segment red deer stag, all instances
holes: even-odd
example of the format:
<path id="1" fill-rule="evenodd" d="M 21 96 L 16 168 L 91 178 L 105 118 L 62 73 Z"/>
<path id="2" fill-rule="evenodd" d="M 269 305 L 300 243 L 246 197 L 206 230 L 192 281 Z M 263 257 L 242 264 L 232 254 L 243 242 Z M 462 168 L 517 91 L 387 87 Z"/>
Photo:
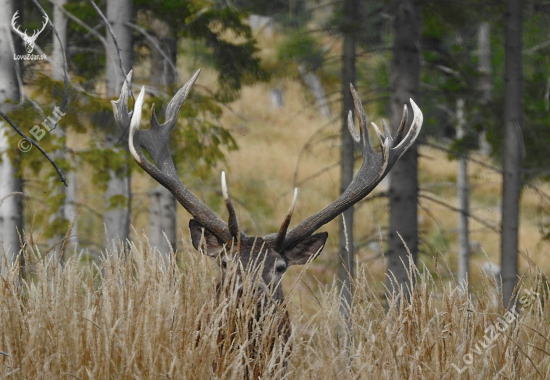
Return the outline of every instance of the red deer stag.
<path id="1" fill-rule="evenodd" d="M 253 303 L 258 303 L 255 318 L 256 325 L 262 323 L 262 313 L 283 309 L 276 331 L 283 344 L 288 341 L 290 334 L 290 323 L 284 307 L 281 278 L 289 266 L 303 264 L 315 258 L 322 250 L 328 236 L 327 232 L 314 233 L 320 228 L 331 221 L 347 209 L 367 196 L 385 176 L 396 162 L 416 140 L 423 122 L 422 112 L 411 99 L 414 116 L 410 130 L 406 134 L 408 108 L 404 106 L 403 116 L 394 139 L 384 124 L 384 134 L 372 123 L 381 146 L 381 153 L 375 152 L 370 144 L 365 112 L 355 89 L 350 86 L 360 127 L 359 133 L 355 127 L 351 110 L 348 115 L 349 131 L 362 152 L 363 163 L 345 192 L 331 204 L 288 230 L 296 200 L 296 191 L 290 208 L 278 232 L 262 237 L 246 235 L 238 226 L 236 213 L 229 197 L 224 173 L 222 173 L 222 193 L 229 215 L 227 223 L 189 191 L 179 179 L 169 148 L 170 133 L 176 124 L 179 110 L 189 93 L 200 72 L 200 69 L 174 96 L 167 106 L 165 124 L 159 124 L 153 106 L 149 130 L 140 130 L 141 117 L 144 95 L 144 88 L 136 99 L 133 112 L 129 112 L 127 104 L 131 77 L 131 72 L 122 88 L 120 98 L 112 103 L 117 124 L 124 130 L 129 126 L 129 149 L 136 162 L 152 177 L 169 190 L 193 218 L 189 224 L 192 242 L 197 250 L 216 259 L 222 272 L 217 287 L 218 297 L 228 295 L 222 290 L 229 277 L 237 290 L 245 280 L 252 278 L 257 290 L 253 293 L 233 292 L 233 295 L 254 294 Z M 252 367 L 253 378 L 257 378 L 264 369 Z M 147 150 L 154 164 L 143 154 L 142 149 Z M 229 268 L 236 263 L 238 270 L 230 272 Z M 218 344 L 223 346 L 223 337 L 218 336 Z M 263 353 L 252 353 L 257 357 Z M 235 277 L 227 274 L 236 273 Z"/>

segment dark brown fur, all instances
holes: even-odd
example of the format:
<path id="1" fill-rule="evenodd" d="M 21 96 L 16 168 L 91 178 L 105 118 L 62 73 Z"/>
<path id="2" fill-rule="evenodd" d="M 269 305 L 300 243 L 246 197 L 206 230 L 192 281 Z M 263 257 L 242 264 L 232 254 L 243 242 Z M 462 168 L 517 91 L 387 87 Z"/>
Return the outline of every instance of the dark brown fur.
<path id="1" fill-rule="evenodd" d="M 271 374 L 267 366 L 272 355 L 280 355 L 274 366 L 275 370 L 279 369 L 281 374 L 286 367 L 290 353 L 289 341 L 291 334 L 291 326 L 281 285 L 281 278 L 289 265 L 305 263 L 309 259 L 313 259 L 320 250 L 326 238 L 326 233 L 311 238 L 308 245 L 293 248 L 281 253 L 274 250 L 270 239 L 259 238 L 249 239 L 236 243 L 226 244 L 219 244 L 218 239 L 193 220 L 190 225 L 193 242 L 196 248 L 216 259 L 221 271 L 215 287 L 216 305 L 225 305 L 232 310 L 227 313 L 218 326 L 217 341 L 219 357 L 212 366 L 217 376 L 222 376 L 230 363 L 236 347 L 246 345 L 245 366 L 246 379 L 257 379 Z M 206 323 L 213 323 L 214 318 L 210 317 Z M 199 324 L 199 331 L 204 326 L 202 320 Z"/>

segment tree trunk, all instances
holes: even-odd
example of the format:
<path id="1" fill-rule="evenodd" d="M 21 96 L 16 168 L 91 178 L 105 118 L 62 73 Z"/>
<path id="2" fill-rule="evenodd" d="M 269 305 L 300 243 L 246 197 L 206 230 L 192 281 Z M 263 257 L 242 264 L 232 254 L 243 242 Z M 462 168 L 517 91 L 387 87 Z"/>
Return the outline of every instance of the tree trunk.
<path id="1" fill-rule="evenodd" d="M 469 211 L 469 195 L 468 172 L 468 159 L 466 154 L 462 154 L 459 158 L 458 162 L 457 185 L 457 195 L 459 206 L 458 239 L 458 279 L 460 283 L 469 284 L 469 221 L 468 217 Z M 464 99 L 460 97 L 457 101 L 457 138 L 460 139 L 464 137 L 464 128 L 466 124 L 464 113 Z"/>
<path id="2" fill-rule="evenodd" d="M 478 39 L 479 62 L 478 66 L 481 76 L 479 81 L 481 94 L 481 105 L 488 105 L 491 100 L 492 87 L 491 78 L 490 53 L 490 26 L 488 22 L 482 22 L 479 28 Z M 487 156 L 491 155 L 491 147 L 486 138 L 486 132 L 484 129 L 479 136 L 479 144 L 481 153 Z"/>
<path id="3" fill-rule="evenodd" d="M 522 139 L 521 130 L 523 121 L 522 88 L 523 75 L 522 70 L 522 0 L 507 0 L 505 14 L 505 88 L 504 111 L 504 137 L 502 157 L 503 175 L 501 250 L 501 276 L 503 287 L 503 301 L 505 306 L 509 305 L 517 281 L 518 267 L 518 239 L 519 217 L 519 204 L 521 188 L 521 147 Z"/>
<path id="4" fill-rule="evenodd" d="M 70 169 L 67 173 L 67 181 L 68 187 L 63 186 L 54 178 L 49 185 L 52 190 L 51 196 L 57 199 L 60 194 L 63 201 L 58 210 L 52 217 L 51 222 L 58 221 L 60 226 L 65 226 L 74 220 L 73 226 L 70 232 L 71 236 L 68 242 L 74 248 L 78 243 L 77 235 L 76 210 L 76 174 Z M 53 51 L 50 59 L 52 71 L 52 78 L 58 81 L 64 81 L 64 60 L 62 46 L 66 49 L 67 35 L 67 18 L 62 9 L 68 0 L 55 0 L 53 11 L 53 22 L 57 31 L 61 44 L 56 35 L 52 33 L 53 43 Z M 66 130 L 60 124 L 50 132 L 57 138 L 62 139 L 62 148 L 53 153 L 54 158 L 61 158 L 67 160 L 72 164 L 69 156 L 67 152 L 66 141 Z M 63 244 L 59 242 L 66 234 L 68 230 L 58 230 L 50 241 L 50 247 L 57 243 L 52 252 L 55 256 L 56 262 L 62 263 L 63 259 L 61 249 Z M 61 109 L 62 112 L 66 112 L 66 109 Z"/>
<path id="5" fill-rule="evenodd" d="M 53 6 L 53 19 L 52 21 L 56 29 L 64 48 L 66 49 L 67 33 L 67 17 L 62 9 L 67 2 L 67 0 L 52 0 Z M 52 77 L 56 80 L 63 80 L 64 76 L 64 61 L 62 47 L 54 32 L 52 33 L 53 45 L 53 51 L 50 60 L 52 72 Z"/>
<path id="6" fill-rule="evenodd" d="M 418 186 L 417 162 L 418 158 L 417 145 L 413 144 L 394 166 L 390 172 L 389 202 L 390 206 L 388 261 L 389 278 L 396 277 L 397 285 L 388 280 L 388 290 L 393 293 L 399 289 L 393 287 L 408 283 L 406 270 L 409 260 L 407 250 L 411 253 L 413 262 L 417 263 L 418 249 L 418 218 L 417 214 Z M 400 0 L 396 5 L 393 23 L 393 54 L 390 81 L 391 124 L 394 129 L 399 125 L 402 116 L 403 104 L 408 104 L 410 97 L 420 106 L 419 91 L 420 68 L 421 11 L 419 0 Z"/>
<path id="7" fill-rule="evenodd" d="M 107 0 L 107 19 L 111 25 L 121 50 L 122 65 L 125 73 L 121 71 L 116 47 L 109 32 L 107 32 L 108 47 L 106 69 L 106 85 L 108 97 L 117 97 L 127 72 L 132 68 L 132 36 L 130 28 L 124 24 L 132 20 L 132 2 L 128 0 Z M 109 169 L 110 177 L 105 195 L 105 199 L 108 205 L 115 199 L 114 206 L 107 209 L 104 214 L 105 232 L 105 246 L 109 246 L 113 240 L 120 239 L 124 245 L 129 237 L 131 195 L 130 189 L 129 158 L 127 154 L 126 163 L 117 170 Z M 109 127 L 106 136 L 106 147 L 114 149 L 123 132 L 118 129 L 113 121 Z M 127 143 L 123 140 L 122 149 L 127 150 Z"/>
<path id="8" fill-rule="evenodd" d="M 16 259 L 20 249 L 19 232 L 23 234 L 23 204 L 21 195 L 7 195 L 16 192 L 22 192 L 22 183 L 18 166 L 18 159 L 14 160 L 8 157 L 8 152 L 18 148 L 8 145 L 7 137 L 11 132 L 11 127 L 1 119 L 0 124 L 0 245 L 0 276 L 5 277 L 9 266 L 16 264 Z M 13 58 L 14 52 L 12 48 L 16 43 L 12 38 L 10 27 L 11 18 L 15 11 L 14 2 L 10 0 L 0 0 L 0 41 L 0 104 L 4 112 L 9 111 L 6 101 L 10 99 L 14 102 L 19 102 L 21 95 L 16 67 L 17 63 Z M 18 156 L 19 152 L 11 156 Z"/>
<path id="9" fill-rule="evenodd" d="M 175 92 L 177 84 L 177 74 L 174 70 L 177 60 L 177 39 L 170 27 L 165 21 L 156 18 L 151 21 L 151 29 L 154 30 L 157 37 L 157 45 L 161 47 L 171 62 L 168 62 L 164 56 L 160 52 L 156 46 L 151 45 L 151 61 L 150 84 L 153 88 L 161 89 L 165 88 L 171 93 Z"/>
<path id="10" fill-rule="evenodd" d="M 108 48 L 106 66 L 106 74 L 107 96 L 112 97 L 118 97 L 122 84 L 125 79 L 125 75 L 132 67 L 132 54 L 133 50 L 131 29 L 124 24 L 131 22 L 133 16 L 132 1 L 128 0 L 107 0 L 107 19 L 111 25 L 119 46 L 121 50 L 120 54 L 122 61 L 122 66 L 125 72 L 124 74 L 120 68 L 120 64 L 116 47 L 112 38 L 107 30 L 107 36 Z"/>
<path id="11" fill-rule="evenodd" d="M 274 87 L 270 92 L 270 97 L 272 105 L 273 108 L 278 109 L 282 108 L 284 105 L 284 96 L 283 89 L 280 87 Z"/>
<path id="12" fill-rule="evenodd" d="M 15 148 L 8 144 L 7 136 L 10 126 L 2 120 L 0 123 L 0 181 L 1 185 L 0 190 L 0 230 L 0 240 L 2 244 L 0 257 L 2 262 L 0 265 L 2 278 L 6 275 L 8 267 L 16 263 L 17 256 L 21 248 L 19 234 L 23 235 L 23 208 L 22 195 L 8 195 L 17 192 L 22 192 L 22 183 L 19 171 L 18 161 L 11 160 L 8 156 L 8 150 Z M 2 83 L 0 83 L 0 92 L 2 89 Z"/>
<path id="13" fill-rule="evenodd" d="M 171 252 L 176 250 L 177 212 L 176 201 L 170 191 L 160 185 L 149 193 L 149 241 L 152 247 L 157 248 L 161 254 L 168 258 Z M 150 85 L 154 88 L 167 90 L 171 95 L 175 89 L 177 74 L 173 69 L 176 65 L 177 53 L 177 40 L 168 24 L 161 20 L 155 18 L 152 22 L 151 28 L 155 31 L 157 38 L 156 44 L 163 49 L 164 53 L 170 58 L 171 62 L 167 62 L 165 57 L 161 54 L 156 46 L 150 46 L 151 52 L 151 60 Z"/>
<path id="14" fill-rule="evenodd" d="M 343 18 L 342 22 L 344 34 L 342 64 L 342 95 L 343 99 L 342 110 L 342 119 L 341 133 L 342 137 L 341 156 L 341 181 L 340 192 L 343 193 L 353 178 L 354 162 L 354 142 L 347 127 L 347 115 L 350 110 L 354 110 L 354 105 L 350 90 L 350 84 L 355 85 L 356 75 L 355 61 L 356 57 L 356 44 L 353 25 L 356 25 L 356 17 L 359 4 L 358 0 L 344 0 L 343 7 Z M 342 221 L 339 234 L 339 255 L 341 259 L 339 269 L 339 278 L 342 284 L 342 303 L 341 310 L 349 324 L 352 295 L 352 283 L 355 273 L 353 228 L 354 224 L 354 208 L 352 207 L 342 214 Z"/>
<path id="15" fill-rule="evenodd" d="M 157 248 L 162 255 L 168 257 L 172 251 L 176 251 L 176 216 L 177 208 L 176 201 L 170 191 L 164 188 L 161 184 L 149 193 L 149 241 L 152 247 Z"/>
<path id="16" fill-rule="evenodd" d="M 316 105 L 320 112 L 322 116 L 327 118 L 330 117 L 330 109 L 329 109 L 324 89 L 323 88 L 321 82 L 316 74 L 307 70 L 304 65 L 299 65 L 298 69 L 301 76 L 306 85 L 310 88 L 316 100 Z M 348 82 L 347 92 L 349 93 L 349 84 Z M 355 60 L 355 53 L 353 53 L 353 60 Z M 344 55 L 346 54 L 344 51 Z"/>

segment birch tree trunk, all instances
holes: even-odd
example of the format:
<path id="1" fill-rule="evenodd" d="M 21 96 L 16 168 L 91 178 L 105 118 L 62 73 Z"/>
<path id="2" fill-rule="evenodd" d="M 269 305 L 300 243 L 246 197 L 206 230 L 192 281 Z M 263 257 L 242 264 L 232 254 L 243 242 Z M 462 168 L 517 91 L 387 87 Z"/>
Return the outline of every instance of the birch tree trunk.
<path id="1" fill-rule="evenodd" d="M 159 184 L 155 189 L 149 192 L 149 241 L 152 247 L 157 248 L 161 254 L 167 257 L 171 252 L 176 250 L 177 212 L 177 208 L 176 201 L 171 192 Z M 150 58 L 151 62 L 150 85 L 154 88 L 167 90 L 170 95 L 175 91 L 177 74 L 174 70 L 176 66 L 177 52 L 177 40 L 168 24 L 162 20 L 154 19 L 151 26 L 157 37 L 156 46 L 150 46 L 151 50 Z M 158 48 L 159 46 L 172 62 L 167 62 L 166 57 L 161 54 Z"/>
<path id="2" fill-rule="evenodd" d="M 7 138 L 12 128 L 2 119 L 0 123 L 0 225 L 0 276 L 5 277 L 9 266 L 16 264 L 16 259 L 20 249 L 19 233 L 23 234 L 23 204 L 21 195 L 7 195 L 16 192 L 22 192 L 22 183 L 18 166 L 18 159 L 13 160 L 13 156 L 18 157 L 19 151 L 15 154 L 11 154 L 12 158 L 7 155 L 17 149 L 17 146 L 9 146 Z M 10 0 L 0 0 L 0 42 L 0 104 L 4 112 L 9 111 L 5 102 L 9 99 L 15 102 L 20 101 L 21 91 L 17 75 L 16 61 L 13 59 L 15 42 L 12 38 L 10 27 L 10 20 L 15 11 L 14 2 Z"/>
<path id="3" fill-rule="evenodd" d="M 66 50 L 67 34 L 67 17 L 62 10 L 67 1 L 68 0 L 51 0 L 53 4 L 53 19 L 52 21 L 63 46 Z M 58 39 L 54 33 L 52 33 L 53 45 L 53 51 L 50 60 L 52 73 L 52 77 L 56 80 L 63 80 L 64 76 L 64 61 L 62 47 Z"/>
<path id="4" fill-rule="evenodd" d="M 105 235 L 105 246 L 109 246 L 113 240 L 120 240 L 124 245 L 129 237 L 131 194 L 130 189 L 129 158 L 126 153 L 125 164 L 115 170 L 109 169 L 110 178 L 108 182 L 105 197 L 108 208 L 104 213 Z M 126 74 L 132 67 L 132 55 L 133 47 L 131 29 L 124 24 L 131 21 L 133 13 L 131 0 L 107 0 L 107 19 L 111 25 L 121 50 L 122 65 Z M 125 77 L 121 70 L 116 47 L 108 31 L 107 38 L 108 42 L 106 68 L 106 84 L 108 97 L 117 97 Z M 118 129 L 113 120 L 106 134 L 106 147 L 114 149 L 123 132 Z M 127 144 L 125 140 L 120 148 L 115 149 L 127 151 Z M 114 206 L 109 206 L 112 202 Z"/>
<path id="5" fill-rule="evenodd" d="M 418 216 L 417 212 L 418 192 L 418 180 L 417 165 L 418 157 L 416 142 L 397 162 L 390 172 L 389 200 L 390 210 L 389 232 L 388 263 L 389 278 L 395 277 L 397 284 L 388 280 L 387 287 L 391 293 L 399 290 L 393 286 L 403 285 L 408 283 L 406 267 L 409 261 L 407 249 L 412 256 L 413 262 L 417 263 L 418 249 Z M 420 70 L 421 20 L 421 12 L 419 0 L 399 0 L 395 6 L 393 25 L 393 56 L 391 65 L 390 84 L 391 124 L 392 128 L 397 128 L 402 117 L 403 104 L 408 104 L 411 97 L 420 106 L 419 92 Z M 399 236 L 403 238 L 405 245 Z"/>
<path id="6" fill-rule="evenodd" d="M 74 170 L 69 170 L 66 175 L 68 187 L 64 186 L 56 180 L 52 180 L 50 184 L 52 191 L 52 196 L 55 197 L 62 194 L 63 203 L 52 218 L 62 222 L 57 224 L 64 227 L 74 220 L 73 226 L 70 232 L 70 236 L 68 242 L 73 249 L 78 243 L 76 216 L 76 176 Z M 67 18 L 62 9 L 68 0 L 53 0 L 53 22 L 59 37 L 59 41 L 56 35 L 52 33 L 53 43 L 53 51 L 50 59 L 53 79 L 59 81 L 64 80 L 64 60 L 62 46 L 66 49 L 67 35 Z M 56 128 L 51 131 L 52 134 L 63 141 L 62 145 L 62 149 L 54 152 L 53 157 L 58 158 L 66 159 L 73 165 L 70 155 L 67 150 L 66 141 L 66 130 L 62 125 L 58 124 Z M 63 259 L 61 249 L 63 245 L 59 242 L 66 234 L 68 230 L 58 230 L 50 241 L 50 247 L 57 243 L 54 248 L 53 253 L 58 263 L 62 263 Z M 61 109 L 62 113 L 67 110 Z"/>
<path id="7" fill-rule="evenodd" d="M 175 199 L 171 193 L 164 186 L 159 185 L 153 190 L 149 192 L 149 241 L 152 247 L 157 248 L 161 254 L 167 258 L 171 252 L 176 250 L 176 217 L 177 207 Z"/>
<path id="8" fill-rule="evenodd" d="M 503 174 L 501 248 L 501 272 L 503 299 L 504 305 L 512 307 L 509 303 L 513 294 L 513 290 L 517 283 L 518 265 L 518 239 L 519 217 L 519 204 L 521 188 L 521 153 L 522 135 L 521 130 L 523 122 L 523 107 L 522 98 L 523 94 L 522 35 L 522 0 L 507 0 L 505 13 L 505 78 L 504 113 L 504 137 L 502 157 Z"/>
<path id="9" fill-rule="evenodd" d="M 479 81 L 481 94 L 481 105 L 487 105 L 491 101 L 492 83 L 491 84 L 490 47 L 490 26 L 488 22 L 483 22 L 479 27 L 478 38 L 479 61 L 478 66 L 481 76 Z M 487 156 L 491 155 L 491 147 L 486 138 L 486 132 L 484 129 L 479 138 L 479 144 L 481 153 Z"/>
<path id="10" fill-rule="evenodd" d="M 469 221 L 468 217 L 469 213 L 469 193 L 467 156 L 463 153 L 459 158 L 458 162 L 457 185 L 457 195 L 459 206 L 458 237 L 458 278 L 459 282 L 464 284 L 469 283 Z M 460 139 L 464 137 L 465 118 L 464 111 L 464 99 L 460 97 L 457 101 L 457 138 Z"/>
<path id="11" fill-rule="evenodd" d="M 305 83 L 309 87 L 313 94 L 316 100 L 316 105 L 320 112 L 322 116 L 327 118 L 330 117 L 330 110 L 327 101 L 325 92 L 321 82 L 318 77 L 315 73 L 307 70 L 304 65 L 299 65 L 298 68 L 300 74 Z M 354 54 L 353 60 L 355 60 L 355 54 Z M 349 91 L 349 82 L 348 84 L 348 93 Z"/>

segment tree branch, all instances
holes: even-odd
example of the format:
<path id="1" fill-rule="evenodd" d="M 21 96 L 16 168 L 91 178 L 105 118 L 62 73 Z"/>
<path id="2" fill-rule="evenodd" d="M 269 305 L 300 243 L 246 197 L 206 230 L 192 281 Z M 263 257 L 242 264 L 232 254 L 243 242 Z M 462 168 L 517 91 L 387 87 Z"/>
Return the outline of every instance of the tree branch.
<path id="1" fill-rule="evenodd" d="M 473 158 L 469 155 L 465 158 L 469 161 L 479 165 L 483 167 L 498 173 L 503 174 L 502 170 L 495 166 L 490 165 L 485 162 Z M 439 145 L 427 142 L 423 142 L 422 145 L 425 145 L 450 154 L 458 158 L 460 155 L 460 153 L 454 151 L 444 147 L 440 146 Z"/>
<path id="2" fill-rule="evenodd" d="M 423 198 L 445 207 L 453 211 L 463 213 L 464 211 L 457 208 L 447 203 L 425 194 L 426 193 L 419 193 L 419 198 Z M 474 220 L 486 227 L 497 233 L 501 232 L 499 228 L 494 226 L 490 224 L 484 220 L 468 212 L 466 215 L 473 220 Z"/>
<path id="3" fill-rule="evenodd" d="M 113 30 L 109 22 L 106 17 L 95 3 L 93 0 L 88 0 L 88 1 L 93 7 L 101 18 L 106 26 L 108 31 L 111 36 L 116 47 L 119 62 L 119 66 L 123 75 L 125 82 L 127 77 L 127 72 L 124 70 L 123 65 L 123 61 L 121 55 L 121 49 L 119 45 Z"/>
<path id="4" fill-rule="evenodd" d="M 125 25 L 137 31 L 145 36 L 147 40 L 153 44 L 153 45 L 160 53 L 168 63 L 170 65 L 176 76 L 176 81 L 179 82 L 179 77 L 177 69 L 172 61 L 169 56 L 168 56 L 157 42 L 155 37 L 150 34 L 144 29 L 137 25 L 126 21 Z"/>
<path id="5" fill-rule="evenodd" d="M 0 116 L 6 120 L 12 127 L 16 132 L 28 141 L 40 151 L 48 160 L 56 170 L 62 182 L 64 183 L 67 188 L 68 185 L 66 179 L 62 171 L 50 156 L 42 149 L 38 143 L 23 133 L 21 129 L 4 113 L 0 110 Z"/>

